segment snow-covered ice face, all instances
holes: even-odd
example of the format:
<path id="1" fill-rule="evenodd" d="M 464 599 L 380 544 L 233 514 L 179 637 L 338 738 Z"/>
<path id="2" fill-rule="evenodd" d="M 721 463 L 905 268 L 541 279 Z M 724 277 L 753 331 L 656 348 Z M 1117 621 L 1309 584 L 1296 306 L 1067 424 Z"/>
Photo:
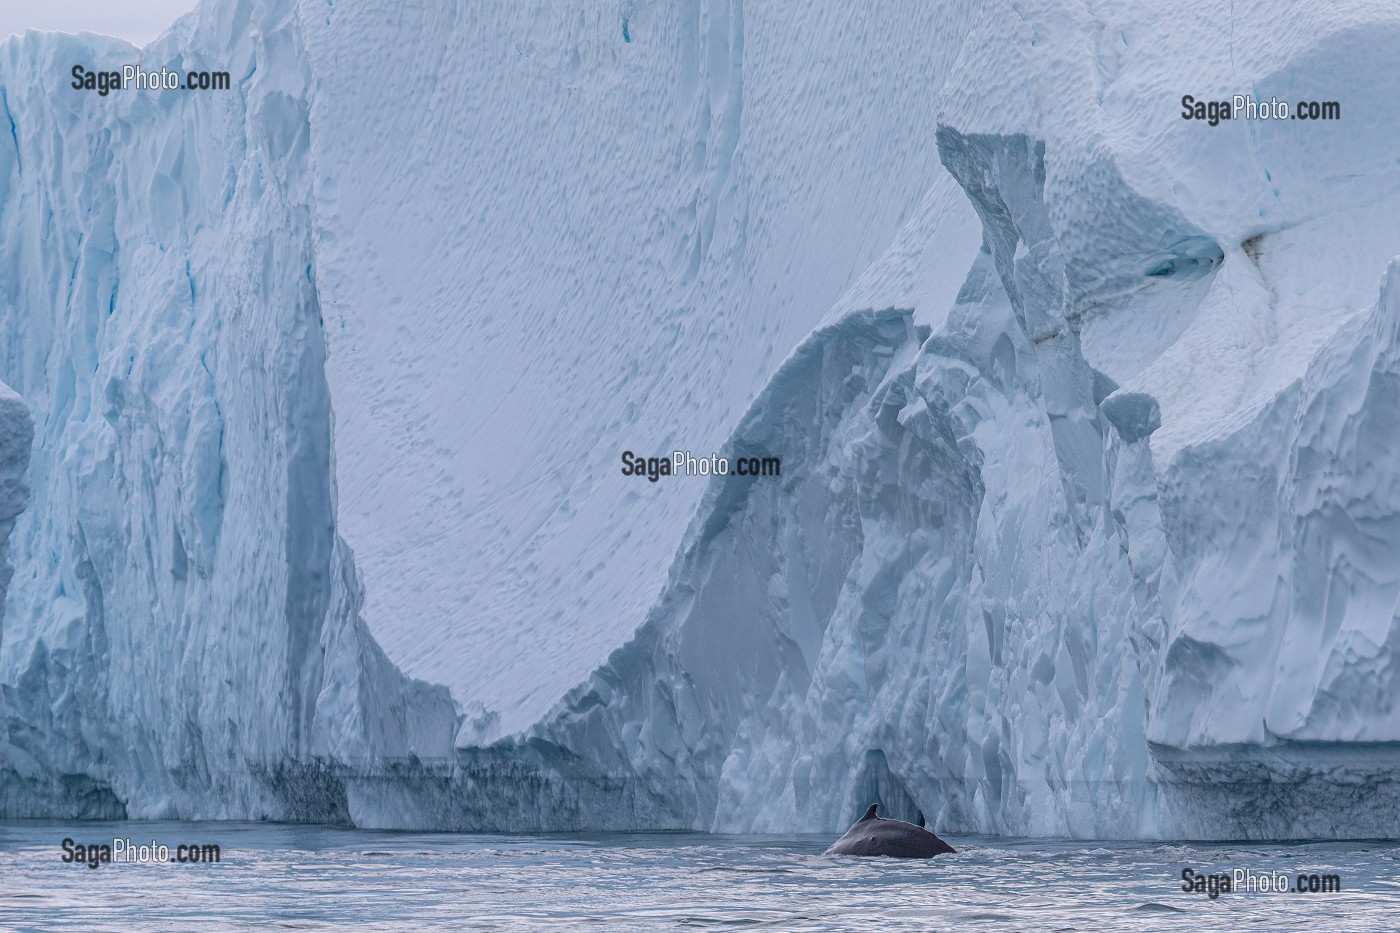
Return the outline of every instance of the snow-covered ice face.
<path id="1" fill-rule="evenodd" d="M 1082 507 L 1078 548 L 1094 540 L 1094 502 L 1125 518 L 1121 543 L 1136 579 L 1134 648 L 1146 681 L 1147 733 L 1156 761 L 1189 780 L 1258 780 L 1281 742 L 1393 741 L 1400 736 L 1393 659 L 1400 651 L 1400 625 L 1393 616 L 1400 575 L 1379 554 L 1395 554 L 1400 500 L 1386 423 L 1400 418 L 1393 302 L 1382 280 L 1400 242 L 1399 175 L 1388 87 L 1396 81 L 1394 24 L 1314 21 L 1300 8 L 1286 37 L 1264 36 L 1257 18 L 1233 23 L 1224 11 L 1170 11 L 1171 21 L 1145 11 L 1069 12 L 1034 3 L 1018 7 L 1023 27 L 990 8 L 966 45 L 941 113 L 940 155 L 978 211 L 999 282 L 1027 339 L 1013 366 L 1047 420 L 1070 514 Z M 1338 101 L 1341 121 L 1183 119 L 1180 98 L 1227 99 L 1237 92 L 1264 101 Z M 989 499 L 1003 512 L 1031 499 L 1027 469 L 998 489 L 991 470 L 982 469 Z M 974 266 L 959 326 L 997 314 L 989 287 Z M 1150 432 L 1150 442 L 1100 462 L 1101 442 L 1132 444 Z M 920 383 L 939 387 L 938 370 L 961 373 L 930 355 Z M 1301 756 L 1288 765 L 1301 769 L 1351 766 Z M 1232 44 L 1206 42 L 1201 28 L 1235 36 Z M 1107 580 L 1112 557 L 1101 568 L 1077 572 Z M 1085 621 L 1076 609 L 1064 616 L 1069 630 Z M 1093 430 L 1098 413 L 1120 430 Z M 1119 416 L 1144 428 L 1122 433 Z M 1059 665 L 1049 664 L 1050 682 L 1061 683 Z M 1125 619 L 1120 605 L 1102 618 Z"/>
<path id="2" fill-rule="evenodd" d="M 1154 393 L 1166 405 L 1163 432 L 1153 442 L 1166 453 L 1187 440 L 1172 427 L 1184 420 L 1217 420 L 1272 393 L 1347 315 L 1374 302 L 1382 270 L 1400 244 L 1400 166 L 1395 158 L 1393 88 L 1400 76 L 1394 49 L 1400 30 L 1383 9 L 1356 9 L 1350 19 L 1299 4 L 1154 8 L 1148 6 L 1074 9 L 1052 2 L 1030 2 L 1013 11 L 991 4 L 981 11 L 943 96 L 941 122 L 965 134 L 1025 135 L 1044 142 L 1044 202 L 1069 287 L 1067 316 L 1082 318 L 1084 351 L 1091 364 L 1118 383 Z M 1202 100 L 1233 102 L 1234 95 L 1289 103 L 1295 115 L 1306 102 L 1337 101 L 1340 119 L 1184 120 L 1182 98 Z"/>

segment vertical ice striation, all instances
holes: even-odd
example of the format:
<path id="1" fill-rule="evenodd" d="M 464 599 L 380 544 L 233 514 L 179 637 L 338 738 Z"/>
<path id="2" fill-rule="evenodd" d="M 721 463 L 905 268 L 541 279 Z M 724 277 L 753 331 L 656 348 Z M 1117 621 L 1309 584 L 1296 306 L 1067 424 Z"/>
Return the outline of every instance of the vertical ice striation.
<path id="1" fill-rule="evenodd" d="M 3 594 L 7 591 L 13 575 L 13 567 L 9 561 L 10 537 L 15 521 L 28 505 L 30 492 L 27 474 L 34 433 L 33 423 L 24 401 L 7 385 L 0 383 L 0 624 L 3 624 Z"/>
<path id="2" fill-rule="evenodd" d="M 341 773 L 447 760 L 456 716 L 446 690 L 408 680 L 383 658 L 359 615 L 362 596 L 347 546 L 336 535 L 331 410 L 308 199 L 306 89 L 294 18 L 289 10 L 229 4 L 203 10 L 144 52 L 100 38 L 31 34 L 4 44 L 0 78 L 13 131 L 0 152 L 0 225 L 6 245 L 2 296 L 6 373 L 35 410 L 34 505 L 17 526 L 13 554 L 23 582 L 10 591 L 3 660 L 9 745 L 0 769 L 4 813 L 18 815 L 348 819 Z M 185 61 L 195 47 L 241 78 L 238 94 L 119 93 L 101 101 L 54 85 L 72 61 L 107 69 L 140 56 L 144 63 Z"/>
<path id="3" fill-rule="evenodd" d="M 34 433 L 32 420 L 27 407 L 17 394 L 7 385 L 0 383 L 0 644 L 4 636 L 4 601 L 14 570 L 10 562 L 10 537 L 16 519 L 28 504 L 30 494 L 27 473 Z M 7 730 L 0 727 L 0 766 L 6 760 L 8 740 Z M 0 725 L 5 722 L 5 692 L 0 689 Z M 0 782 L 0 803 L 4 800 L 8 788 Z"/>

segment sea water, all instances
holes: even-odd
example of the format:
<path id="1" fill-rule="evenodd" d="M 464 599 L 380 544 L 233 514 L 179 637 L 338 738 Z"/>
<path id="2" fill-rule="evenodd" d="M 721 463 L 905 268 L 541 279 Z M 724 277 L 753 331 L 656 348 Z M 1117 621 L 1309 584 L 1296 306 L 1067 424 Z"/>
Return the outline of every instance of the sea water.
<path id="1" fill-rule="evenodd" d="M 1281 929 L 1386 930 L 1400 929 L 1400 843 L 1379 841 L 1282 844 L 1099 842 L 948 837 L 958 853 L 925 861 L 822 856 L 833 836 L 726 836 L 695 834 L 476 835 L 380 832 L 303 825 L 151 822 L 104 823 L 0 822 L 0 929 L 214 929 L 271 926 L 287 929 L 382 929 L 553 930 L 575 927 L 598 930 L 755 929 L 804 930 L 946 929 L 1117 930 Z M 1256 889 L 1262 879 L 1296 888 L 1298 875 L 1336 880 L 1339 891 L 1308 893 Z M 1237 870 L 1255 880 L 1256 891 L 1220 890 Z M 121 839 L 124 860 L 101 861 L 101 846 Z M 1214 897 L 1182 876 L 1217 878 Z M 75 856 L 92 845 L 99 857 L 95 868 Z M 207 861 L 177 861 L 192 845 Z"/>

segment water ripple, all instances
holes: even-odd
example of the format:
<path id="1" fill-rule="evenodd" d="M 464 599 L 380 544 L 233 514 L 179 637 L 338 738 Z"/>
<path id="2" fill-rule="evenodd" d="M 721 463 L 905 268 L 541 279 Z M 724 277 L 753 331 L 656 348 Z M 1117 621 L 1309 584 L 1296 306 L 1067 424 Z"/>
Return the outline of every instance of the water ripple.
<path id="1" fill-rule="evenodd" d="M 753 929 L 793 931 L 952 928 L 960 930 L 1132 930 L 1151 922 L 1162 929 L 1315 927 L 1323 917 L 1334 930 L 1392 929 L 1400 904 L 1393 861 L 1400 849 L 1394 842 L 1197 845 L 954 838 L 960 852 L 931 861 L 823 857 L 829 837 L 727 837 L 668 833 L 518 837 L 374 832 L 264 824 L 102 824 L 0 823 L 0 929 L 274 927 L 292 930 L 455 928 L 475 930 L 554 930 L 567 926 L 612 930 Z M 60 862 L 62 837 L 99 843 L 117 836 L 142 840 L 214 842 L 222 857 L 215 865 L 101 865 L 97 870 Z M 1325 871 L 1342 877 L 1343 893 L 1330 895 L 1230 894 L 1214 899 L 1180 890 L 1182 868 L 1215 873 L 1246 866 L 1254 871 Z"/>

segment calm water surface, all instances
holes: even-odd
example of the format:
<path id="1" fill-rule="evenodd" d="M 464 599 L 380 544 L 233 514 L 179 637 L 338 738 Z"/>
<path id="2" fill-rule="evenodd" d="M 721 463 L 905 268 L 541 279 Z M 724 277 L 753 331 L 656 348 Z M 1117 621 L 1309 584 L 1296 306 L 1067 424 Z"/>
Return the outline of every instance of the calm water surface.
<path id="1" fill-rule="evenodd" d="M 84 823 L 0 822 L 0 928 L 21 930 L 225 928 L 547 930 L 574 927 L 597 930 L 770 929 L 787 931 L 892 929 L 1165 930 L 1392 930 L 1400 928 L 1400 842 L 1308 844 L 1143 844 L 949 837 L 960 853 L 928 861 L 822 857 L 830 836 L 719 836 L 692 834 L 628 834 L 529 836 L 392 833 L 287 825 L 210 823 Z M 63 837 L 100 844 L 118 837 L 175 848 L 181 842 L 218 844 L 221 859 L 212 865 L 103 864 L 95 870 L 61 861 Z M 1181 871 L 1189 866 L 1200 872 L 1302 872 L 1339 875 L 1343 890 L 1337 894 L 1233 893 L 1216 898 L 1182 892 Z"/>

